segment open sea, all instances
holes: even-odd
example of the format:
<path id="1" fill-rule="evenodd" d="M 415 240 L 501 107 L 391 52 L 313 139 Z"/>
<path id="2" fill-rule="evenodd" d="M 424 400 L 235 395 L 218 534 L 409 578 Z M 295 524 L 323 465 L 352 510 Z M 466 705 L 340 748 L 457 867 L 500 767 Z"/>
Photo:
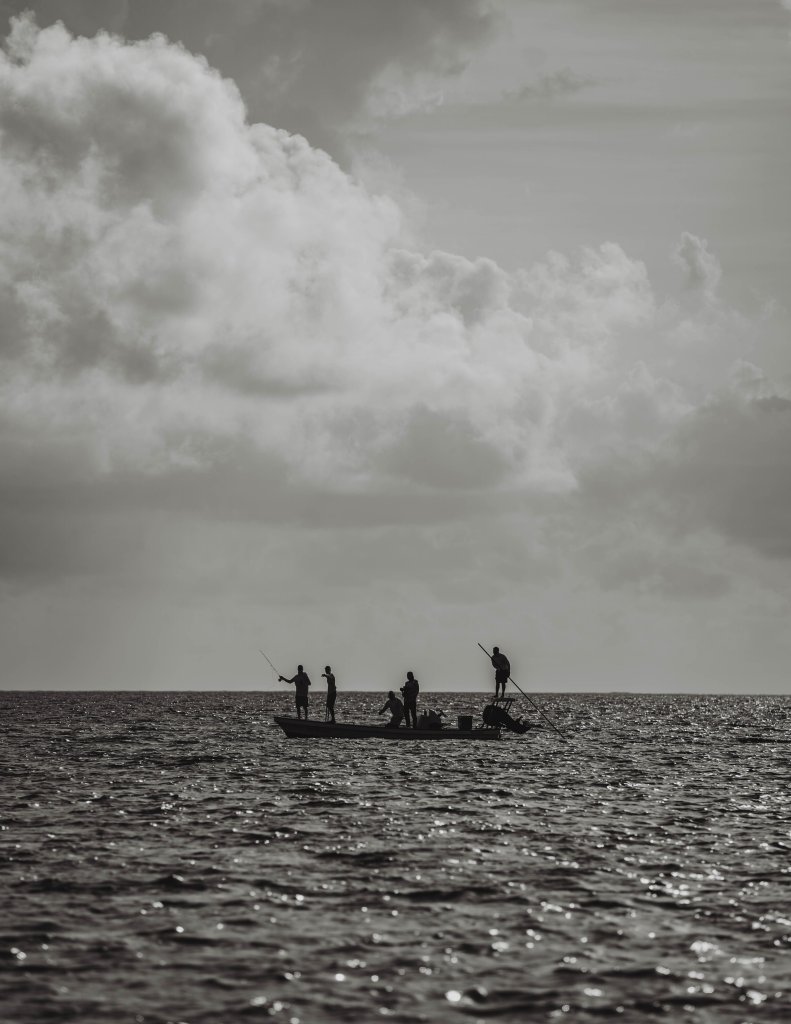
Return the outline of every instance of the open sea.
<path id="1" fill-rule="evenodd" d="M 364 1022 L 601 1021 L 739 1024 L 791 1020 L 791 697 L 535 694 L 571 743 L 547 729 L 488 743 L 286 740 L 271 714 L 293 708 L 289 693 L 0 693 L 0 1019 L 5 1024 L 167 1022 L 194 1024 Z M 375 720 L 383 694 L 338 693 L 338 719 Z M 422 694 L 421 705 L 443 708 L 449 717 L 483 707 L 480 694 Z M 312 710 L 323 717 L 320 695 Z"/>

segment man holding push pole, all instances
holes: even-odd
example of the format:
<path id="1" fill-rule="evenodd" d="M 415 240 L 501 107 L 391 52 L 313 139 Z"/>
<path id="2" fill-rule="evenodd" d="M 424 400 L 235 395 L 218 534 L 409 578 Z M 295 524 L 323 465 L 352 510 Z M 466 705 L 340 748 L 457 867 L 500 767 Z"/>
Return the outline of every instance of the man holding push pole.
<path id="1" fill-rule="evenodd" d="M 502 696 L 505 698 L 506 684 L 510 676 L 510 662 L 506 655 L 495 646 L 491 658 L 491 662 L 495 670 L 495 689 L 496 687 L 495 700 L 500 696 L 500 690 L 502 687 Z"/>

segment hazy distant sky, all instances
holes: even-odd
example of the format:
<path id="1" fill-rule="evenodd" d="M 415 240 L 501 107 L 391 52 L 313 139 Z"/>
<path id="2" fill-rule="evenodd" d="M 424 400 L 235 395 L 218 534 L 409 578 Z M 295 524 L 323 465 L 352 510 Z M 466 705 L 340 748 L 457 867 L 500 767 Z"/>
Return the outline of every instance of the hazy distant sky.
<path id="1" fill-rule="evenodd" d="M 475 641 L 507 650 L 518 682 L 529 688 L 787 692 L 791 655 L 791 133 L 791 0 L 56 0 L 0 3 L 5 49 L 0 61 L 0 685 L 4 688 L 252 688 L 273 685 L 259 646 L 283 669 L 335 667 L 340 687 L 391 688 L 412 668 L 425 689 L 483 688 L 492 675 Z"/>

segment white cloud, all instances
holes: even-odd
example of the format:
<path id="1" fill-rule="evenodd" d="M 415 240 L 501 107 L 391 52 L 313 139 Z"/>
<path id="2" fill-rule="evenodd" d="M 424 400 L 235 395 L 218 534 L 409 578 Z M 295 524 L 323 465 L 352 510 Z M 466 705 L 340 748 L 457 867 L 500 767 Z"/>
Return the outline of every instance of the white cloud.
<path id="1" fill-rule="evenodd" d="M 496 549 L 498 501 L 519 493 L 524 521 L 507 526 L 514 545 L 509 564 L 544 571 L 574 551 L 604 587 L 644 581 L 654 594 L 717 595 L 725 588 L 721 574 L 676 558 L 661 568 L 662 517 L 638 496 L 663 474 L 680 509 L 688 477 L 695 477 L 696 511 L 683 528 L 711 528 L 772 553 L 785 553 L 781 516 L 776 514 L 769 544 L 749 510 L 725 516 L 719 500 L 733 502 L 729 472 L 701 474 L 724 435 L 707 427 L 712 417 L 747 426 L 746 462 L 768 443 L 774 466 L 784 465 L 785 421 L 770 397 L 726 398 L 698 410 L 705 378 L 685 379 L 690 347 L 710 351 L 732 316 L 718 301 L 719 265 L 702 240 L 685 233 L 678 254 L 701 303 L 658 301 L 644 265 L 610 242 L 571 258 L 555 253 L 530 269 L 509 273 L 489 259 L 421 251 L 395 202 L 367 191 L 306 140 L 263 124 L 249 125 L 241 95 L 203 60 L 158 36 L 133 44 L 114 37 L 74 38 L 60 25 L 39 31 L 30 19 L 17 21 L 0 67 L 0 303 L 4 496 L 12 510 L 5 523 L 7 573 L 71 572 L 75 566 L 132 558 L 127 521 L 114 530 L 88 524 L 131 506 L 202 515 L 207 521 L 234 518 L 316 527 L 420 525 L 425 566 L 433 559 L 449 593 L 475 593 L 474 571 L 451 581 L 443 567 L 460 542 L 438 539 L 431 524 L 492 516 L 477 540 Z M 647 533 L 621 553 L 609 523 L 631 509 L 644 518 Z M 88 528 L 102 541 L 96 547 L 68 540 Z M 48 518 L 61 516 L 63 528 L 48 534 Z M 384 561 L 396 572 L 397 543 Z"/>
<path id="2" fill-rule="evenodd" d="M 158 472 L 170 465 L 206 466 L 238 440 L 281 455 L 298 474 L 375 473 L 378 458 L 392 470 L 404 462 L 391 454 L 401 436 L 414 436 L 416 415 L 434 417 L 439 481 L 445 460 L 491 448 L 494 463 L 530 481 L 564 472 L 550 453 L 557 402 L 584 382 L 600 346 L 618 329 L 651 316 L 652 300 L 644 269 L 612 245 L 585 254 L 577 267 L 560 257 L 514 279 L 490 261 L 412 251 L 400 211 L 389 199 L 369 194 L 305 140 L 262 125 L 248 126 L 238 92 L 199 59 L 159 37 L 132 45 L 106 35 L 75 40 L 59 25 L 39 32 L 28 19 L 16 22 L 2 66 L 2 278 L 6 359 L 6 415 L 25 438 L 51 431 L 80 441 L 99 470 L 124 465 Z"/>

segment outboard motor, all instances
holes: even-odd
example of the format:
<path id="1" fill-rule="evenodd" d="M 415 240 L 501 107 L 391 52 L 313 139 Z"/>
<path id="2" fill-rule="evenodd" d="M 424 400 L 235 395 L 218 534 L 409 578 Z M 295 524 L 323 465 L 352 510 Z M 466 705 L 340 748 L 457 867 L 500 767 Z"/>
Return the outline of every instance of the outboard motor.
<path id="1" fill-rule="evenodd" d="M 514 719 L 504 708 L 494 703 L 492 703 L 484 707 L 482 714 L 484 724 L 488 726 L 499 726 L 515 733 L 519 734 L 523 734 L 528 731 L 530 725 L 521 720 Z"/>

